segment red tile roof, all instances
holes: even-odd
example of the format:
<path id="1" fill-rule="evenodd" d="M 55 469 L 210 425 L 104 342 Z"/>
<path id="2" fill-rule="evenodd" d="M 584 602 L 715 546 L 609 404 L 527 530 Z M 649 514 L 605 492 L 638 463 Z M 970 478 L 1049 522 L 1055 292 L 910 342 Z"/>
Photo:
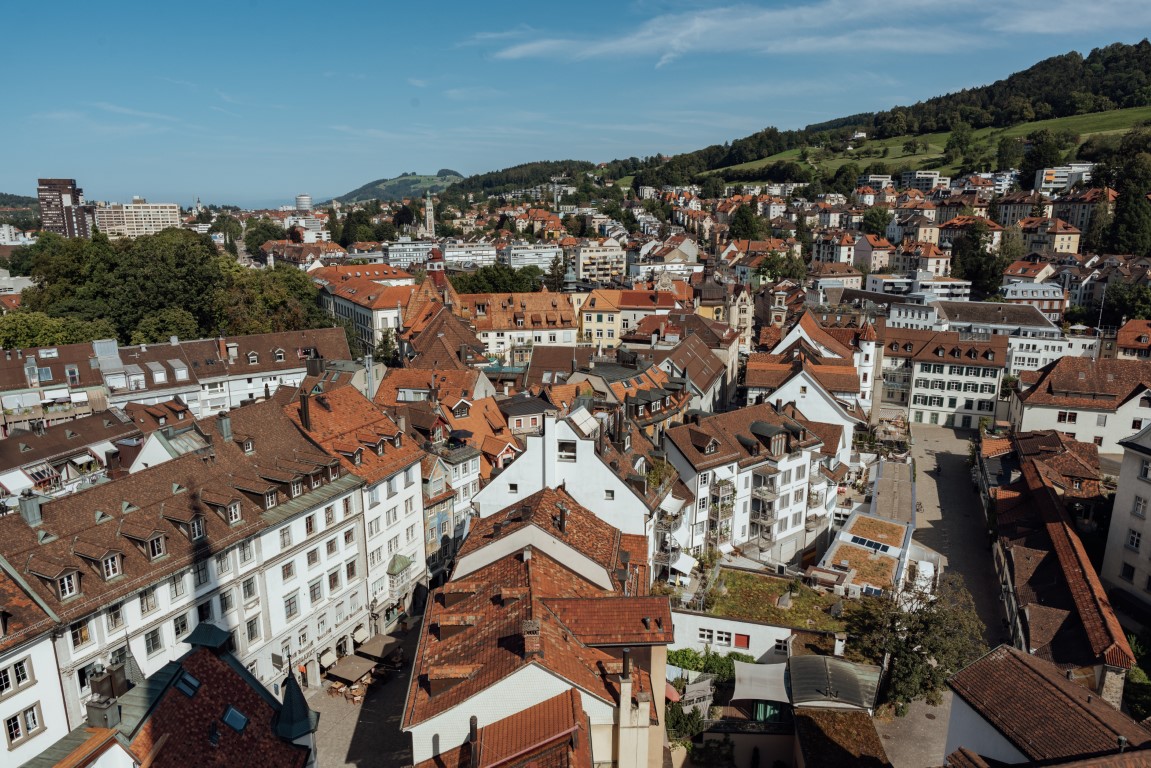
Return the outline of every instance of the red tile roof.
<path id="1" fill-rule="evenodd" d="M 194 756 L 193 764 L 207 768 L 242 766 L 256 768 L 303 768 L 308 762 L 309 752 L 307 748 L 281 739 L 276 733 L 276 717 L 279 710 L 269 702 L 270 694 L 262 695 L 233 668 L 209 650 L 200 648 L 191 652 L 180 660 L 180 666 L 201 683 L 192 697 L 171 687 L 163 693 L 132 738 L 131 749 L 141 758 L 159 747 L 157 756 L 151 764 L 155 768 L 185 768 Z M 247 718 L 247 725 L 239 733 L 221 720 L 230 706 Z M 209 744 L 209 735 L 212 731 L 219 735 L 216 745 Z"/>
<path id="2" fill-rule="evenodd" d="M 1000 646 L 956 674 L 949 682 L 954 692 L 1030 760 L 1051 760 L 1107 753 L 1115 750 L 1119 735 L 1126 737 L 1130 750 L 1151 747 L 1151 732 L 1125 715 L 1087 687 L 1068 679 L 1063 670 L 1051 663 L 1008 646 Z M 983 745 L 971 745 L 975 750 Z"/>

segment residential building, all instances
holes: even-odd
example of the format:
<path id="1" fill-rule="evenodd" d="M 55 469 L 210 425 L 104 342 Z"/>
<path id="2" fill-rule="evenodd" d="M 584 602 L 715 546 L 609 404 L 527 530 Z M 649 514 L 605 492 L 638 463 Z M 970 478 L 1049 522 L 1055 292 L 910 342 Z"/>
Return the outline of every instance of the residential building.
<path id="1" fill-rule="evenodd" d="M 1044 194 L 1050 194 L 1067 191 L 1079 184 L 1085 186 L 1090 183 L 1095 164 L 1090 162 L 1079 162 L 1061 166 L 1038 169 L 1035 174 L 1033 189 Z"/>
<path id="2" fill-rule="evenodd" d="M 929 192 L 939 187 L 949 187 L 951 183 L 950 177 L 940 175 L 939 171 L 922 170 L 902 171 L 900 182 L 900 188 L 918 190 L 924 192 Z"/>
<path id="3" fill-rule="evenodd" d="M 211 624 L 232 633 L 234 653 L 254 676 L 266 681 L 276 675 L 271 656 L 291 653 L 312 684 L 318 684 L 321 669 L 335 662 L 337 652 L 350 653 L 354 635 L 367 627 L 362 511 L 357 503 L 362 480 L 343 473 L 338 460 L 315 447 L 280 413 L 280 404 L 269 400 L 199 423 L 200 431 L 211 440 L 208 452 L 186 454 L 144 471 L 53 500 L 33 495 L 21 496 L 18 514 L 0 517 L 3 561 L 65 630 L 52 634 L 70 731 L 81 721 L 99 669 L 123 666 L 129 679 L 140 681 L 180 655 L 182 639 L 198 625 Z"/>
<path id="4" fill-rule="evenodd" d="M 335 318 L 351 323 L 355 328 L 361 354 L 370 354 L 389 345 L 395 346 L 404 323 L 403 311 L 415 289 L 412 285 L 384 286 L 369 278 L 348 278 L 335 283 L 328 283 L 320 286 L 319 299 L 322 308 Z"/>
<path id="5" fill-rule="evenodd" d="M 507 243 L 498 253 L 498 258 L 500 262 L 517 269 L 529 266 L 535 266 L 546 272 L 557 257 L 563 260 L 563 249 L 555 243 L 529 243 L 520 241 Z"/>
<path id="6" fill-rule="evenodd" d="M 1022 238 L 1024 248 L 1027 253 L 1038 252 L 1075 253 L 1079 251 L 1081 231 L 1061 219 L 1045 217 L 1028 217 L 1018 221 L 1016 225 Z"/>
<path id="7" fill-rule="evenodd" d="M 1006 375 L 1017 377 L 1024 371 L 1034 371 L 1063 356 L 1077 354 L 1090 356 L 1091 349 L 1065 338 L 1060 329 L 1056 326 L 1035 307 L 1028 304 L 1010 304 L 1003 302 L 932 301 L 923 305 L 893 304 L 889 309 L 886 327 L 961 332 L 1008 337 L 1008 362 Z"/>
<path id="8" fill-rule="evenodd" d="M 495 244 L 484 241 L 471 242 L 459 240 L 444 240 L 440 246 L 445 264 L 453 266 L 473 266 L 479 267 L 495 265 L 497 257 L 497 248 Z"/>
<path id="9" fill-rule="evenodd" d="M 606 238 L 602 240 L 582 240 L 573 250 L 573 261 L 576 271 L 576 275 L 579 280 L 595 283 L 608 283 L 626 274 L 626 252 L 615 238 Z"/>
<path id="10" fill-rule="evenodd" d="M 995 406 L 1007 361 L 1008 344 L 1006 337 L 980 333 L 907 330 L 888 327 L 885 332 L 882 350 L 883 402 L 908 408 L 910 422 L 945 425 L 949 427 L 974 428 L 982 418 L 994 418 Z"/>
<path id="11" fill-rule="evenodd" d="M 528 728 L 530 722 L 514 716 L 568 696 L 568 719 L 576 721 L 579 706 L 586 714 L 589 732 L 583 735 L 596 762 L 640 768 L 658 768 L 663 761 L 666 648 L 674 639 L 668 598 L 648 596 L 647 541 L 641 536 L 625 534 L 595 516 L 562 489 L 542 490 L 489 517 L 478 519 L 459 553 L 451 580 L 429 595 L 401 726 L 411 737 L 415 764 L 478 742 L 480 729 L 510 718 Z M 489 642 L 490 637 L 508 638 L 508 643 Z"/>
<path id="12" fill-rule="evenodd" d="M 131 204 L 109 203 L 96 205 L 94 213 L 96 227 L 110 238 L 132 238 L 155 234 L 167 228 L 178 228 L 182 223 L 179 204 L 173 203 L 149 203 L 143 198 L 134 198 Z"/>
<path id="13" fill-rule="evenodd" d="M 1018 281 L 1014 281 L 1000 287 L 999 293 L 1005 303 L 1020 305 L 1029 305 L 1035 307 L 1049 320 L 1053 323 L 1061 323 L 1068 304 L 1066 293 L 1063 287 L 1058 284 L 1037 283 Z"/>
<path id="14" fill-rule="evenodd" d="M 683 380 L 690 397 L 689 408 L 711 412 L 723 410 L 729 399 L 728 383 L 725 376 L 725 367 L 722 360 L 701 340 L 695 334 L 685 337 L 658 365 L 669 375 L 669 379 Z"/>
<path id="15" fill-rule="evenodd" d="M 457 296 L 458 302 L 452 306 L 452 311 L 472 324 L 479 339 L 486 345 L 488 354 L 511 362 L 514 349 L 536 345 L 572 345 L 577 341 L 578 323 L 569 295 L 549 292 L 507 294 L 464 294 Z"/>
<path id="16" fill-rule="evenodd" d="M 69 726 L 52 635 L 60 617 L 28 585 L 12 563 L 0 556 L 0 598 L 4 606 L 0 614 L 0 713 L 8 761 L 15 765 L 21 765 L 37 756 L 68 733 Z"/>
<path id="17" fill-rule="evenodd" d="M 394 242 L 388 243 L 384 249 L 387 264 L 391 266 L 406 270 L 410 269 L 413 265 L 426 264 L 434 251 L 438 251 L 438 244 L 434 241 L 429 240 L 423 241 L 414 241 L 408 236 L 401 236 Z"/>
<path id="18" fill-rule="evenodd" d="M 1040 191 L 1019 191 L 1001 196 L 998 202 L 998 213 L 995 221 L 1004 228 L 1010 227 L 1022 220 L 1031 217 L 1036 214 L 1041 217 L 1050 217 L 1052 213 L 1052 200 Z"/>
<path id="19" fill-rule="evenodd" d="M 1120 710 L 1117 703 L 1093 693 L 1093 686 L 1075 671 L 1003 644 L 955 674 L 948 682 L 954 694 L 947 729 L 946 764 L 963 768 L 980 768 L 991 765 L 1035 764 L 1076 766 L 1103 765 L 1121 766 L 1125 762 L 1144 763 L 1142 751 L 1151 746 L 1148 730 Z"/>
<path id="20" fill-rule="evenodd" d="M 425 456 L 416 437 L 353 387 L 339 387 L 323 393 L 299 392 L 295 401 L 284 406 L 284 412 L 311 440 L 339 459 L 344 472 L 363 481 L 358 507 L 363 510 L 360 553 L 363 567 L 361 581 L 367 585 L 368 626 L 363 629 L 369 635 L 392 631 L 401 616 L 412 611 L 414 596 L 428 581 L 428 563 L 439 544 L 438 535 L 424 534 L 428 526 L 420 485 L 420 465 Z M 308 583 L 309 597 L 324 586 L 313 579 Z M 321 556 L 314 550 L 307 557 L 310 566 Z M 331 539 L 324 546 L 331 549 Z"/>
<path id="21" fill-rule="evenodd" d="M 271 765 L 289 768 L 312 768 L 320 763 L 315 735 L 320 714 L 310 709 L 293 671 L 289 669 L 274 693 L 250 674 L 228 650 L 228 632 L 205 623 L 188 634 L 184 640 L 192 649 L 134 686 L 122 691 L 123 682 L 102 674 L 104 696 L 90 704 L 88 718 L 39 757 L 22 765 L 26 768 L 54 768 L 65 765 L 101 767 L 148 765 L 157 768 L 181 768 L 187 765 L 190 755 L 210 755 L 226 765 Z"/>
<path id="22" fill-rule="evenodd" d="M 862 289 L 863 274 L 850 264 L 835 262 L 816 262 L 812 261 L 808 271 L 808 278 L 813 281 L 815 289 L 823 289 L 829 287 L 836 287 Z"/>
<path id="23" fill-rule="evenodd" d="M 1020 378 L 1018 386 L 1011 392 L 1009 418 L 1017 431 L 1030 431 L 1054 429 L 1069 435 L 1082 442 L 1094 443 L 1102 454 L 1113 455 L 1122 453 L 1121 441 L 1137 433 L 1151 422 L 1151 362 L 1142 360 L 1096 359 L 1061 357 L 1030 375 Z"/>
<path id="24" fill-rule="evenodd" d="M 1145 551 L 1141 537 L 1151 534 L 1146 523 L 1148 499 L 1151 499 L 1151 421 L 1148 426 L 1127 438 L 1119 441 L 1122 457 L 1105 554 L 1100 576 L 1108 587 L 1120 590 L 1136 601 L 1151 606 L 1151 598 L 1147 594 L 1151 587 L 1151 565 L 1140 554 Z"/>
<path id="25" fill-rule="evenodd" d="M 1145 360 L 1151 357 L 1151 321 L 1142 319 L 1133 319 L 1127 321 L 1117 332 L 1115 343 L 1116 355 L 1119 359 L 1130 359 Z"/>
<path id="26" fill-rule="evenodd" d="M 883 237 L 869 234 L 865 234 L 856 239 L 854 261 L 855 265 L 869 272 L 878 272 L 887 269 L 890 264 L 895 247 Z"/>
<path id="27" fill-rule="evenodd" d="M 74 179 L 42 179 L 38 180 L 37 194 L 43 231 L 71 238 L 89 238 L 94 224 L 94 216 L 92 206 L 85 204 L 83 190 L 77 187 Z"/>
<path id="28" fill-rule="evenodd" d="M 905 274 L 868 274 L 865 290 L 875 293 L 882 293 L 894 296 L 905 296 L 911 302 L 916 302 L 917 297 L 925 302 L 934 300 L 965 301 L 970 297 L 971 281 L 943 276 L 937 276 L 927 270 Z"/>
<path id="29" fill-rule="evenodd" d="M 689 555 L 688 562 L 708 551 L 730 552 L 735 547 L 757 546 L 764 562 L 794 565 L 823 549 L 836 497 L 835 482 L 831 477 L 840 465 L 836 457 L 845 436 L 841 429 L 832 425 L 807 421 L 800 412 L 788 417 L 772 405 L 764 404 L 712 416 L 696 416 L 688 423 L 668 430 L 664 442 L 667 458 L 696 501 L 678 514 L 666 514 L 658 527 L 656 564 L 684 572 L 682 555 Z"/>
<path id="30" fill-rule="evenodd" d="M 585 384 L 592 389 L 594 402 L 599 410 L 619 411 L 641 428 L 646 435 L 658 444 L 660 434 L 669 427 L 682 421 L 692 397 L 682 381 L 672 382 L 664 369 L 641 360 L 635 351 L 619 349 L 614 363 L 602 360 L 571 374 L 565 382 L 570 385 Z"/>

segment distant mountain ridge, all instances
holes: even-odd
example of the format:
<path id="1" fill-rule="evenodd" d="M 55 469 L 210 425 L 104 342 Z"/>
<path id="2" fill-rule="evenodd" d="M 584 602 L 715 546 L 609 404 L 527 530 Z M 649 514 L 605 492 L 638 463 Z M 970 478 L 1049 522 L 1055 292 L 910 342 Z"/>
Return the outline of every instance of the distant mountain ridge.
<path id="1" fill-rule="evenodd" d="M 442 192 L 452 184 L 462 181 L 464 177 L 457 172 L 450 169 L 441 169 L 436 175 L 402 174 L 398 177 L 378 179 L 334 199 L 341 203 L 355 203 L 373 200 L 389 201 L 422 196 L 429 190 L 433 193 Z"/>

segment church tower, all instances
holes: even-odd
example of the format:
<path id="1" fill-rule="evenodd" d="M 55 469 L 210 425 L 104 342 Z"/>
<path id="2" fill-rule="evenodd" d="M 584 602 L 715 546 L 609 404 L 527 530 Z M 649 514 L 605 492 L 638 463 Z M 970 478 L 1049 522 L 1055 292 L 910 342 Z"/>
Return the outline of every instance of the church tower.
<path id="1" fill-rule="evenodd" d="M 429 239 L 435 239 L 435 225 L 434 206 L 430 189 L 426 190 L 425 209 L 425 230 Z"/>

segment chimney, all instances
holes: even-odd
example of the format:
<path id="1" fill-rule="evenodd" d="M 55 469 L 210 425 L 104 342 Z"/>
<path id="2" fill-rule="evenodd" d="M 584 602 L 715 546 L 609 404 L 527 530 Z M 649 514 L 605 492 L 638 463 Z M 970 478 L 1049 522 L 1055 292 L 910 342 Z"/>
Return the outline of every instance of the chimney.
<path id="1" fill-rule="evenodd" d="M 468 739 L 470 760 L 470 768 L 479 768 L 480 764 L 480 760 L 478 738 L 478 718 L 473 715 L 469 721 L 469 735 Z"/>
<path id="2" fill-rule="evenodd" d="M 542 656 L 542 650 L 540 640 L 540 622 L 537 620 L 527 619 L 523 621 L 521 626 L 524 644 L 524 658 L 528 659 L 535 656 Z"/>
<path id="3" fill-rule="evenodd" d="M 837 657 L 843 657 L 844 655 L 847 636 L 845 632 L 836 632 L 835 634 L 833 655 Z"/>
<path id="4" fill-rule="evenodd" d="M 628 722 L 629 715 L 623 714 L 633 712 L 632 705 L 632 697 L 633 683 L 631 677 L 631 671 L 630 648 L 624 648 L 622 658 L 622 668 L 619 681 L 620 689 L 620 698 L 619 702 L 620 716 L 620 724 L 623 725 Z"/>
<path id="5" fill-rule="evenodd" d="M 566 527 L 568 512 L 567 505 L 561 502 L 557 505 L 559 510 L 559 519 L 558 521 L 559 529 L 562 534 L 566 534 Z"/>
<path id="6" fill-rule="evenodd" d="M 507 381 L 503 385 L 503 395 L 507 398 L 510 394 L 510 385 Z"/>
<path id="7" fill-rule="evenodd" d="M 29 525 L 36 526 L 42 522 L 42 515 L 41 510 L 42 498 L 31 491 L 27 489 L 22 492 L 18 502 L 20 514 Z"/>
<path id="8" fill-rule="evenodd" d="M 625 647 L 622 652 L 622 663 L 621 680 L 630 680 L 631 665 L 630 652 L 630 647 Z"/>
<path id="9" fill-rule="evenodd" d="M 221 437 L 224 442 L 230 442 L 233 438 L 230 416 L 227 411 L 221 411 L 218 416 L 217 428 Z"/>
<path id="10" fill-rule="evenodd" d="M 312 426 L 310 416 L 310 401 L 311 397 L 310 393 L 301 392 L 300 398 L 299 413 L 302 425 L 305 431 L 311 431 Z"/>
<path id="11" fill-rule="evenodd" d="M 223 337 L 219 337 L 217 341 L 218 341 L 218 358 L 222 360 L 227 359 L 227 348 Z"/>

